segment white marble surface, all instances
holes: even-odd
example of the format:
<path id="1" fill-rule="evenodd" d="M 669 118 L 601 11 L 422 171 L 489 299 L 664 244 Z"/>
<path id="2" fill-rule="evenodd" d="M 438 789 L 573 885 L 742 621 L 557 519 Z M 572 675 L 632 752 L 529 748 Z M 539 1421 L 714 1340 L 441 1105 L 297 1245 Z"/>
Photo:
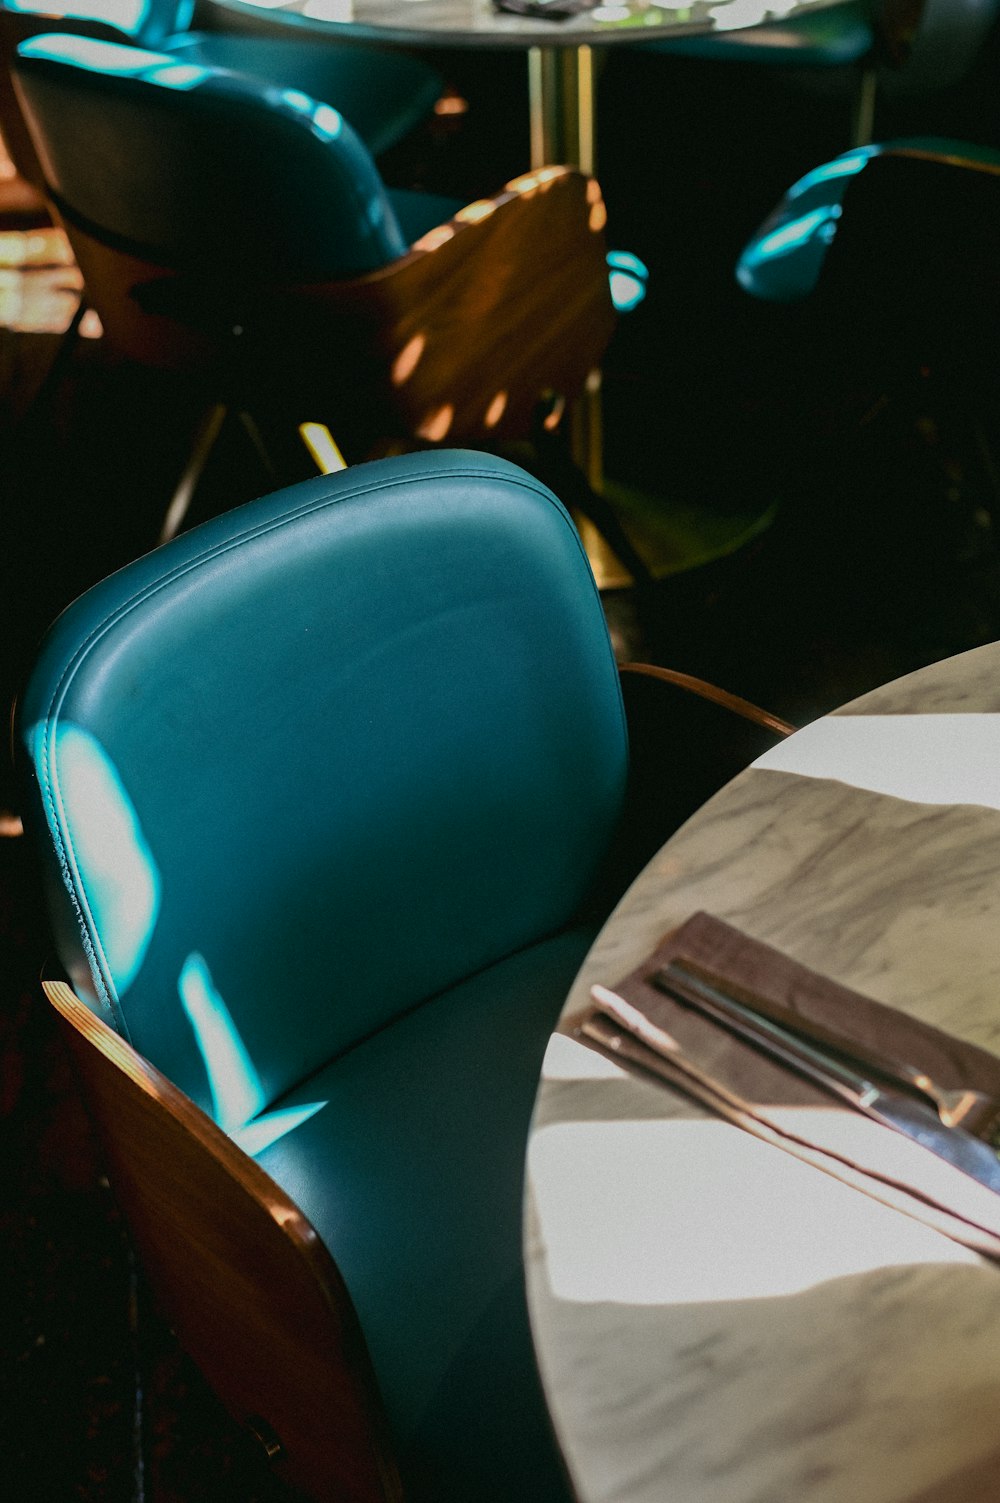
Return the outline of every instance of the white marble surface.
<path id="1" fill-rule="evenodd" d="M 787 18 L 807 10 L 825 8 L 841 0 L 693 0 L 654 4 L 649 0 L 611 0 L 567 19 L 526 18 L 496 11 L 491 0 L 213 0 L 226 9 L 301 26 L 334 31 L 361 39 L 393 41 L 409 45 L 523 47 L 636 42 L 640 39 L 734 29 Z"/>
<path id="2" fill-rule="evenodd" d="M 641 1082 L 559 1035 L 547 1054 L 530 1148 L 526 1241 L 530 1300 L 538 1354 L 553 1418 L 582 1503 L 994 1503 L 1000 1496 L 1000 1270 L 942 1235 L 703 1112 L 666 1088 Z M 842 982 L 1000 1053 L 1000 647 L 998 643 L 929 668 L 872 693 L 792 738 L 730 784 L 669 841 L 626 896 L 598 940 L 567 1003 L 567 1013 L 584 1007 L 592 981 L 617 982 L 669 929 L 704 908 Z"/>

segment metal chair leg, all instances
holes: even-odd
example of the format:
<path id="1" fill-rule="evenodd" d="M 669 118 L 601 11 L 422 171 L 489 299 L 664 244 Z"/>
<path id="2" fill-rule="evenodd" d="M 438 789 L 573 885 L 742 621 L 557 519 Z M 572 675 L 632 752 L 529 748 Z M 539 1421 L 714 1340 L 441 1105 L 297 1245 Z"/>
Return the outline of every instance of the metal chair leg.
<path id="1" fill-rule="evenodd" d="M 235 417 L 249 442 L 269 488 L 291 483 L 314 472 L 306 463 L 307 452 L 317 468 L 328 473 L 346 465 L 328 429 L 318 424 L 301 424 L 295 432 L 293 445 L 286 425 L 268 421 L 266 416 L 259 417 L 246 408 L 217 403 L 205 411 L 197 428 L 185 466 L 166 511 L 158 539 L 160 545 L 175 537 L 187 521 L 207 464 L 227 422 Z M 321 445 L 320 435 L 326 440 Z"/>
<path id="2" fill-rule="evenodd" d="M 279 480 L 278 469 L 266 444 L 258 422 L 248 410 L 242 409 L 239 413 L 239 420 L 248 437 L 265 474 L 271 484 L 276 486 Z"/>
<path id="3" fill-rule="evenodd" d="M 347 462 L 327 424 L 315 422 L 305 422 L 298 425 L 299 437 L 305 445 L 320 473 L 331 474 L 347 468 Z"/>
<path id="4" fill-rule="evenodd" d="M 208 460 L 225 424 L 229 410 L 224 404 L 215 404 L 205 411 L 198 427 L 188 459 L 166 511 L 157 544 L 163 544 L 177 535 L 183 523 Z"/>

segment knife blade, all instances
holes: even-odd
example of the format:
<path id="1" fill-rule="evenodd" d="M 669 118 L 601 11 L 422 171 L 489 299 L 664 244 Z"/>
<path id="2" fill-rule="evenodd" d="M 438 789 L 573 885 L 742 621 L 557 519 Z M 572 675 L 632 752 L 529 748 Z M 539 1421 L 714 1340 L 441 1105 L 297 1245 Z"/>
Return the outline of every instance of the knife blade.
<path id="1" fill-rule="evenodd" d="M 1000 1157 L 987 1143 L 958 1127 L 946 1127 L 931 1106 L 871 1080 L 844 1060 L 833 1057 L 768 1018 L 753 1012 L 712 984 L 675 963 L 651 974 L 647 980 L 675 1001 L 699 1011 L 771 1057 L 808 1078 L 868 1116 L 907 1137 L 995 1193 L 1000 1195 Z M 674 1038 L 633 1005 L 606 987 L 594 986 L 591 993 L 594 1002 L 632 1034 L 680 1065 L 682 1055 Z"/>
<path id="2" fill-rule="evenodd" d="M 854 1033 L 842 1032 L 808 1014 L 793 1009 L 773 997 L 721 976 L 679 954 L 669 962 L 674 974 L 716 985 L 723 992 L 729 1006 L 747 1009 L 754 1015 L 765 1017 L 837 1058 L 844 1058 L 864 1072 L 873 1072 L 878 1081 L 916 1094 L 932 1103 L 945 1127 L 959 1126 L 997 1148 L 1000 1132 L 1000 1095 L 971 1087 L 947 1087 L 927 1073 L 926 1069 L 886 1052 L 868 1039 L 860 1039 Z"/>

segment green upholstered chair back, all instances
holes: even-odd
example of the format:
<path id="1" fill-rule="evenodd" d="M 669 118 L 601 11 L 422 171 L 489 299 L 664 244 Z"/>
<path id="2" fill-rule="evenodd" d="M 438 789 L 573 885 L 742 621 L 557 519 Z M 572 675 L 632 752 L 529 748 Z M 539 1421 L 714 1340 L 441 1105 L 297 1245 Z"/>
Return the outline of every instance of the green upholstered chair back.
<path id="1" fill-rule="evenodd" d="M 382 461 L 299 485 L 216 518 L 115 574 L 74 603 L 52 627 L 20 706 L 19 737 L 31 769 L 29 808 L 47 865 L 61 959 L 78 991 L 162 1071 L 228 1127 L 238 1126 L 326 1062 L 434 994 L 567 925 L 589 890 L 619 816 L 628 756 L 618 677 L 599 598 L 577 533 L 557 499 L 518 468 L 496 458 L 453 451 Z"/>
<path id="2" fill-rule="evenodd" d="M 94 238 L 156 265 L 197 273 L 203 287 L 324 280 L 353 275 L 388 264 L 407 247 L 371 155 L 339 112 L 299 91 L 236 73 L 216 70 L 164 53 L 81 37 L 43 34 L 19 45 L 13 64 L 15 86 L 54 201 L 64 216 Z"/>

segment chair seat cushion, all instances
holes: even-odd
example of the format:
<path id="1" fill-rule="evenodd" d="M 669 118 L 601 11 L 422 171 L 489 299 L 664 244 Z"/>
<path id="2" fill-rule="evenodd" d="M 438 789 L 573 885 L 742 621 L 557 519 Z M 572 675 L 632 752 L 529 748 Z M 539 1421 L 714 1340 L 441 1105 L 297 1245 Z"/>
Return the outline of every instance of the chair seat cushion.
<path id="1" fill-rule="evenodd" d="M 524 1297 L 521 1248 L 523 1163 L 532 1108 L 546 1042 L 593 933 L 580 926 L 522 951 L 427 1002 L 337 1059 L 276 1104 L 278 1108 L 324 1102 L 322 1109 L 257 1156 L 263 1167 L 288 1191 L 312 1221 L 337 1261 L 358 1310 L 414 1496 L 492 1503 L 564 1498 L 564 1488 L 536 1375 Z M 442 1479 L 440 1457 L 447 1453 L 460 1472 Z"/>
<path id="2" fill-rule="evenodd" d="M 320 102 L 331 105 L 344 116 L 374 156 L 396 144 L 430 113 L 444 86 L 440 75 L 426 63 L 401 53 L 370 48 L 331 47 L 322 43 L 211 32 L 190 32 L 171 37 L 163 49 L 193 64 L 229 70 L 272 81 L 276 87 L 297 90 Z"/>

